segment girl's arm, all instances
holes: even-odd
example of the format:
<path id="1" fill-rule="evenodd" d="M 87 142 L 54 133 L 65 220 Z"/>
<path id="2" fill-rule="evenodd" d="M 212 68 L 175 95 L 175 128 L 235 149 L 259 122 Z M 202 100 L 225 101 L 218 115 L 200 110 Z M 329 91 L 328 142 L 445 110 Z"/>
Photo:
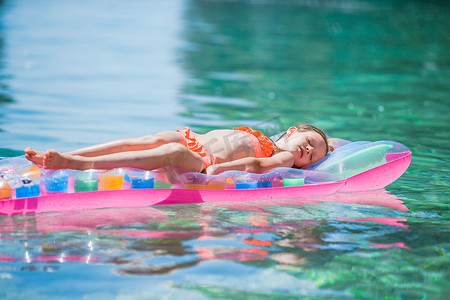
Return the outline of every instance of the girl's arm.
<path id="1" fill-rule="evenodd" d="M 209 175 L 213 175 L 227 171 L 232 170 L 236 170 L 248 172 L 253 173 L 261 173 L 268 170 L 275 168 L 282 167 L 292 167 L 294 164 L 294 159 L 293 155 L 289 152 L 281 152 L 271 157 L 261 158 L 249 157 L 236 160 L 224 163 L 213 165 L 207 168 L 205 172 Z"/>

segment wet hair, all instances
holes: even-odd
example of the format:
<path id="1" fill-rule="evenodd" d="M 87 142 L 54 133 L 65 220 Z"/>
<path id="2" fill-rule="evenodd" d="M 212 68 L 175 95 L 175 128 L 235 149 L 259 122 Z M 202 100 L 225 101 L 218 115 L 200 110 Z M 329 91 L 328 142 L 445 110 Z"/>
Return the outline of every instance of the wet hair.
<path id="1" fill-rule="evenodd" d="M 329 145 L 327 137 L 323 131 L 312 125 L 300 123 L 294 126 L 296 128 L 298 132 L 308 132 L 312 131 L 318 133 L 323 139 L 327 148 L 326 150 L 326 154 L 328 154 L 333 151 L 334 151 L 334 147 L 330 145 Z M 275 148 L 272 154 L 273 155 L 282 151 L 282 150 L 275 146 Z M 278 141 L 286 136 L 287 132 L 286 130 L 276 141 Z"/>

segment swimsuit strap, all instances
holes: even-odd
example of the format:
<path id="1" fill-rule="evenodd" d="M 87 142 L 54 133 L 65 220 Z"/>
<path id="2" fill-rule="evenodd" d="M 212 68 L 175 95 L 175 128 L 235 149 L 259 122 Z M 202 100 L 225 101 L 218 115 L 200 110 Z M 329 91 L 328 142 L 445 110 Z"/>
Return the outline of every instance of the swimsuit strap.
<path id="1" fill-rule="evenodd" d="M 271 156 L 274 149 L 274 144 L 272 140 L 258 130 L 254 130 L 251 128 L 247 126 L 243 126 L 239 127 L 235 127 L 232 129 L 236 130 L 239 130 L 250 134 L 254 136 L 258 139 L 261 148 L 262 154 L 263 152 L 264 157 L 269 157 Z"/>

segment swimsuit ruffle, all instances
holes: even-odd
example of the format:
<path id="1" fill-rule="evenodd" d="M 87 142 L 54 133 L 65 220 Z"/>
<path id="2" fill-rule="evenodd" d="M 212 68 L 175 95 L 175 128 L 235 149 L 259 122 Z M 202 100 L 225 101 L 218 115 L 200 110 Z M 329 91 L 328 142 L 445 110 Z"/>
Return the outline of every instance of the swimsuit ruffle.
<path id="1" fill-rule="evenodd" d="M 178 130 L 177 131 L 183 134 L 185 139 L 186 144 L 186 148 L 196 153 L 201 156 L 207 168 L 209 166 L 217 163 L 217 158 L 209 152 L 209 150 L 203 145 L 197 141 L 194 134 L 189 127 L 185 127 L 184 129 Z"/>
<path id="2" fill-rule="evenodd" d="M 258 140 L 260 144 L 262 153 L 265 157 L 269 157 L 271 156 L 274 149 L 274 144 L 271 139 L 259 131 L 258 130 L 254 130 L 251 128 L 247 126 L 242 126 L 240 127 L 235 127 L 232 129 L 237 130 L 238 130 L 246 132 L 256 137 Z"/>

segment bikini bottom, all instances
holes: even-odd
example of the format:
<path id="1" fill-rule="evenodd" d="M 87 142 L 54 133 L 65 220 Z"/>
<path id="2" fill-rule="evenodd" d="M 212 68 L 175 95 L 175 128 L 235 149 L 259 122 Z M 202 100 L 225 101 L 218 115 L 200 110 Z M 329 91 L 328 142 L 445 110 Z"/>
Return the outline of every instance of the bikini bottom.
<path id="1" fill-rule="evenodd" d="M 189 127 L 186 127 L 182 129 L 176 131 L 179 132 L 184 136 L 186 144 L 187 149 L 201 156 L 202 159 L 206 166 L 204 167 L 206 168 L 212 165 L 217 163 L 217 158 L 212 154 L 210 152 L 206 147 L 197 141 L 194 134 Z"/>

